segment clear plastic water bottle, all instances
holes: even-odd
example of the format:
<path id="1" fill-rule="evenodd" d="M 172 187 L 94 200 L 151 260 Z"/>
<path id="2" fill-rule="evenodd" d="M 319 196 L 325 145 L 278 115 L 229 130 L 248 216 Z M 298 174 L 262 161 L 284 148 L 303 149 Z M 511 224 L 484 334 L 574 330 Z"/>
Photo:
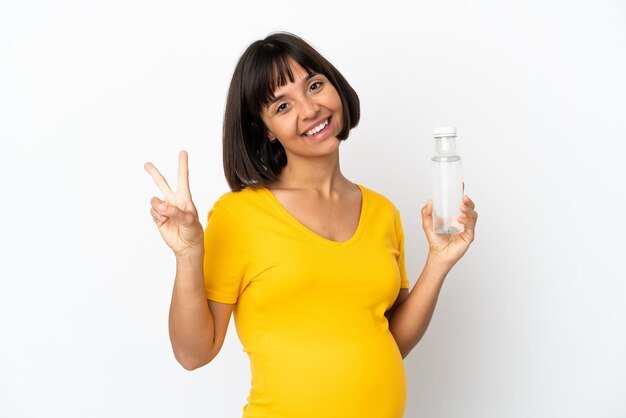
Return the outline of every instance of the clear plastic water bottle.
<path id="1" fill-rule="evenodd" d="M 442 234 L 459 233 L 464 231 L 464 225 L 458 222 L 458 217 L 462 215 L 460 208 L 463 202 L 463 187 L 461 158 L 456 151 L 456 127 L 440 127 L 434 129 L 435 152 L 431 160 L 432 195 L 433 211 L 433 228 L 435 233 Z"/>

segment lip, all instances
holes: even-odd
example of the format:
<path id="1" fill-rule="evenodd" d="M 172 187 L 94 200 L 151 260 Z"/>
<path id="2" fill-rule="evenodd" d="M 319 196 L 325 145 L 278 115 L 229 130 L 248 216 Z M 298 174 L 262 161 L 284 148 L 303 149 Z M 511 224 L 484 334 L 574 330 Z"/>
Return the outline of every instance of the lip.
<path id="1" fill-rule="evenodd" d="M 313 124 L 300 135 L 305 139 L 311 141 L 319 141 L 326 138 L 332 131 L 331 127 L 333 120 L 332 115 L 320 119 Z M 305 133 L 312 129 L 320 124 L 326 120 L 328 120 L 327 126 L 322 130 L 310 136 L 306 136 Z"/>

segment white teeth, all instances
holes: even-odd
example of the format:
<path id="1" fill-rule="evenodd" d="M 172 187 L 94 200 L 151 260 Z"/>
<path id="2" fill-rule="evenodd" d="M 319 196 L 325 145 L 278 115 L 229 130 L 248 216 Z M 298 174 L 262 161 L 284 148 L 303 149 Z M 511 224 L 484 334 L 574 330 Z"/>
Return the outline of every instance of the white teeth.
<path id="1" fill-rule="evenodd" d="M 306 136 L 311 136 L 325 128 L 328 125 L 329 121 L 327 118 L 326 120 L 317 126 L 310 130 L 306 132 L 305 133 Z"/>

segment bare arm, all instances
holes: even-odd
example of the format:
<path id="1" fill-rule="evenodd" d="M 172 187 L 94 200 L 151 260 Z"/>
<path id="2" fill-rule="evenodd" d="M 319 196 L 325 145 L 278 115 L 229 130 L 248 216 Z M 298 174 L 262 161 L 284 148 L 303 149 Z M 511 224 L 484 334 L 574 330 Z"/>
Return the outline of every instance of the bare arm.
<path id="1" fill-rule="evenodd" d="M 458 221 L 466 226 L 461 234 L 447 234 L 441 235 L 433 233 L 432 214 L 432 201 L 422 208 L 422 226 L 426 234 L 429 244 L 429 253 L 425 267 L 414 287 L 407 297 L 406 290 L 400 294 L 390 315 L 389 326 L 404 359 L 424 335 L 432 318 L 438 298 L 446 276 L 452 268 L 465 253 L 474 239 L 476 222 L 478 217 L 474 202 L 465 195 L 461 209 L 463 214 Z"/>
<path id="2" fill-rule="evenodd" d="M 390 330 L 397 344 L 404 359 L 424 335 L 432 318 L 441 288 L 448 271 L 445 267 L 439 266 L 436 262 L 429 260 L 418 280 L 410 292 L 403 288 L 404 296 L 402 301 L 400 293 L 398 304 L 391 316 L 390 323 Z"/>
<path id="3" fill-rule="evenodd" d="M 169 318 L 169 334 L 175 357 L 184 368 L 192 370 L 208 363 L 217 355 L 223 343 L 231 314 L 233 310 L 233 305 L 207 301 L 204 290 L 203 273 L 203 260 L 204 252 L 203 231 L 189 190 L 187 152 L 181 151 L 179 155 L 178 186 L 176 192 L 172 191 L 166 181 L 153 164 L 147 162 L 144 166 L 164 195 L 164 201 L 156 197 L 151 199 L 151 214 L 163 239 L 176 255 L 176 276 L 173 288 Z"/>
<path id="4" fill-rule="evenodd" d="M 187 370 L 192 370 L 207 364 L 218 354 L 223 344 L 231 314 L 235 305 L 208 301 L 205 295 L 202 271 L 203 251 L 196 252 L 176 257 L 177 267 L 169 314 L 169 333 L 174 354 L 178 362 Z"/>

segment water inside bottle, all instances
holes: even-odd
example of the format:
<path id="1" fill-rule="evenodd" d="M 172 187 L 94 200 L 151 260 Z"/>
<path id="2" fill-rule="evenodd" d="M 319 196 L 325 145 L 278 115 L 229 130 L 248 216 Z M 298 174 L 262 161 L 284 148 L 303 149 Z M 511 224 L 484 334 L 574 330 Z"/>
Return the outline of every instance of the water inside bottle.
<path id="1" fill-rule="evenodd" d="M 453 156 L 436 156 L 431 159 L 432 163 L 433 199 L 433 223 L 434 232 L 440 234 L 446 234 L 463 232 L 465 226 L 458 221 L 458 217 L 462 215 L 460 208 L 463 199 L 462 178 L 461 158 L 455 155 Z"/>

